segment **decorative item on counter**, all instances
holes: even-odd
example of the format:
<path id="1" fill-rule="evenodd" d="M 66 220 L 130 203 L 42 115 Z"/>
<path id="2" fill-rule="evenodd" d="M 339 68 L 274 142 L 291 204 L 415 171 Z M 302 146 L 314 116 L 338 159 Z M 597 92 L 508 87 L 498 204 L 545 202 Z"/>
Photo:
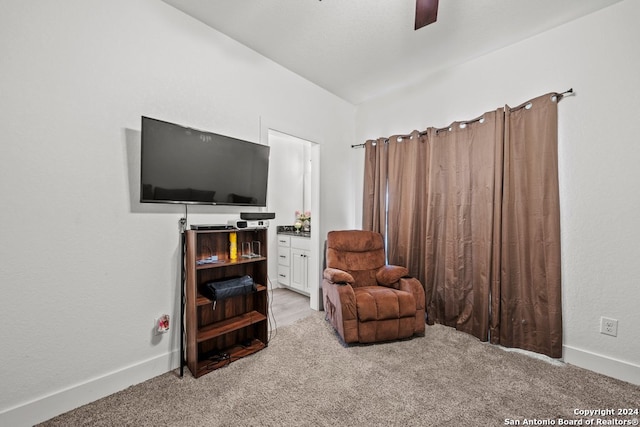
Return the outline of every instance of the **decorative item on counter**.
<path id="1" fill-rule="evenodd" d="M 309 232 L 310 228 L 311 212 L 307 211 L 302 212 L 297 210 L 295 213 L 296 219 L 296 223 L 295 221 L 294 226 L 299 233 L 300 229 L 305 232 Z"/>
<path id="2" fill-rule="evenodd" d="M 230 234 L 229 232 L 230 252 L 230 259 L 232 260 L 236 260 L 237 258 L 237 235 L 235 232 L 231 232 Z"/>

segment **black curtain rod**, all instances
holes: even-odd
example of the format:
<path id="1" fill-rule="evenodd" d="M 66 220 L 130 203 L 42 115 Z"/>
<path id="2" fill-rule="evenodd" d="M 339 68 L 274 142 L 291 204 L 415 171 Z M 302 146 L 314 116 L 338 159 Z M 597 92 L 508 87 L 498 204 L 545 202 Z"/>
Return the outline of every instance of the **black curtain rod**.
<path id="1" fill-rule="evenodd" d="M 554 94 L 554 95 L 559 103 L 565 96 L 570 95 L 574 95 L 573 87 L 563 92 Z M 466 124 L 470 124 L 482 120 L 482 115 L 481 117 L 460 123 Z M 351 145 L 351 148 L 358 148 L 365 147 L 366 143 L 362 143 L 360 144 L 355 144 Z M 411 134 L 407 135 L 399 135 L 398 138 L 410 138 Z M 529 103 L 527 102 L 518 107 L 513 108 L 518 109 L 525 106 Z M 419 132 L 420 137 L 421 136 L 427 133 L 427 130 Z M 436 129 L 436 132 L 444 130 L 449 129 L 449 127 L 445 127 L 447 128 Z M 384 141 L 386 144 L 389 140 L 389 138 L 385 138 Z"/>

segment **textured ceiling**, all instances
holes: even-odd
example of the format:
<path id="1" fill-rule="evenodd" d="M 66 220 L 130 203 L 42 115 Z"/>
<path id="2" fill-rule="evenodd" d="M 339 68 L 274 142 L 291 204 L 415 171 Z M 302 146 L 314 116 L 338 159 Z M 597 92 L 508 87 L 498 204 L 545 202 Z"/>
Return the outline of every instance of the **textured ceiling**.
<path id="1" fill-rule="evenodd" d="M 621 0 L 440 0 L 437 22 L 414 31 L 415 0 L 162 0 L 342 98 L 356 104 L 421 80 L 437 70 L 461 63 L 532 36 L 615 3 Z"/>

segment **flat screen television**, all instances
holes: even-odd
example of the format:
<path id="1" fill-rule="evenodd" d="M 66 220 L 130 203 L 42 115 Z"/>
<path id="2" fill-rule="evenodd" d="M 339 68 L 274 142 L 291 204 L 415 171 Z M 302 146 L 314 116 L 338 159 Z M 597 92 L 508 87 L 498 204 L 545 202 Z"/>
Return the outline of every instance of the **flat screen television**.
<path id="1" fill-rule="evenodd" d="M 210 132 L 198 130 L 172 123 L 142 116 L 141 135 L 141 178 L 140 201 L 144 203 L 163 203 L 252 206 L 266 207 L 267 184 L 270 147 Z"/>

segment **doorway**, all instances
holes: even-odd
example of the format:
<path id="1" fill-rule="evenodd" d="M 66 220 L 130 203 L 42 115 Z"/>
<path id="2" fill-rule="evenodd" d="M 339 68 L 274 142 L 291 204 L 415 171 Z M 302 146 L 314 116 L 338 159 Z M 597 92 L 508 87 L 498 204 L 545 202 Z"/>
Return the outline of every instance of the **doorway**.
<path id="1" fill-rule="evenodd" d="M 269 128 L 267 134 L 268 145 L 271 147 L 267 204 L 269 212 L 273 212 L 277 215 L 269 229 L 269 245 L 270 249 L 269 266 L 269 273 L 272 288 L 282 287 L 278 283 L 278 226 L 293 226 L 296 221 L 296 212 L 307 212 L 311 214 L 310 241 L 310 253 L 307 265 L 307 271 L 310 307 L 316 310 L 321 310 L 320 283 L 320 251 L 318 246 L 320 217 L 319 212 L 319 144 L 290 134 Z"/>

